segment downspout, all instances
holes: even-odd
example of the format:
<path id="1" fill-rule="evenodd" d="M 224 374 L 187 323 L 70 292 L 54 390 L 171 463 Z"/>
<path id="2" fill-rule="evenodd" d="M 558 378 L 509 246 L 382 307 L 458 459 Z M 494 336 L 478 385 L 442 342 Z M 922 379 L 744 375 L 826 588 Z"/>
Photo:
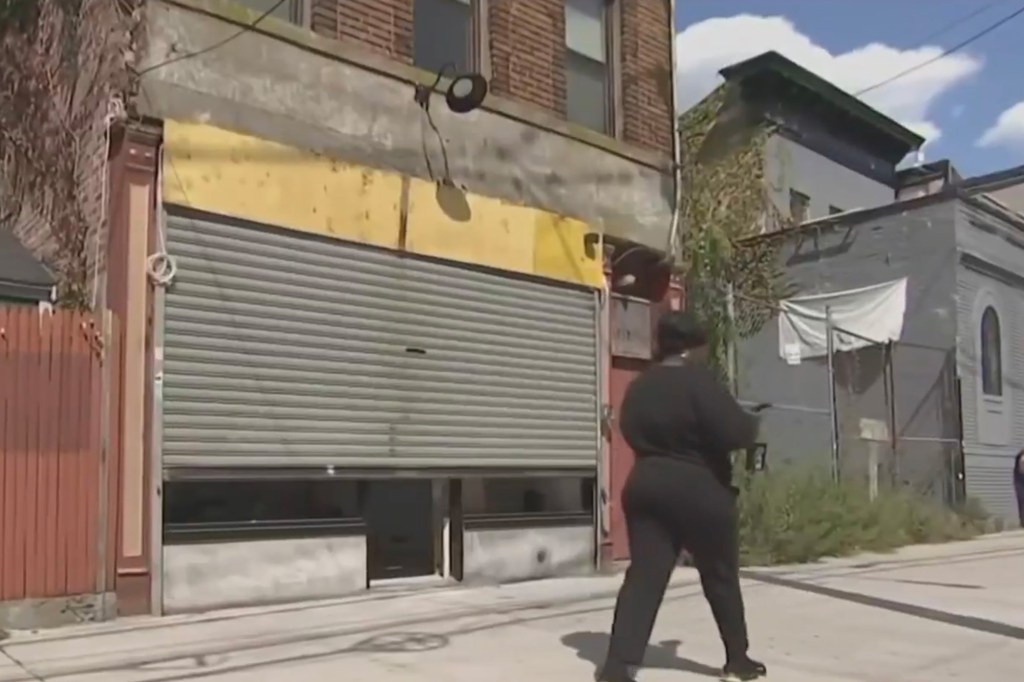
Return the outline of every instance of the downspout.
<path id="1" fill-rule="evenodd" d="M 681 161 L 681 143 L 680 114 L 677 93 L 678 66 L 677 62 L 676 37 L 676 22 L 677 0 L 669 0 L 670 16 L 670 91 L 671 101 L 670 106 L 672 118 L 672 167 L 674 195 L 671 220 L 666 247 L 666 260 L 669 265 L 674 264 L 678 256 L 681 239 L 681 215 L 683 184 Z"/>

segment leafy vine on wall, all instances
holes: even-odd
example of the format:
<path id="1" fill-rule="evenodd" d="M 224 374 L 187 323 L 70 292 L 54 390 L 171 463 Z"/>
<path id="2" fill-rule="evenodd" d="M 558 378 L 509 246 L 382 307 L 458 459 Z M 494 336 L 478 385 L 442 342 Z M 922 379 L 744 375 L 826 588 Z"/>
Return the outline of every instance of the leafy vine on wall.
<path id="1" fill-rule="evenodd" d="M 90 271 L 99 267 L 99 248 L 105 213 L 103 190 L 106 155 L 106 118 L 111 100 L 129 101 L 136 83 L 130 68 L 140 36 L 143 0 L 0 0 L 0 229 L 11 229 L 30 240 L 32 249 L 42 256 L 57 277 L 60 304 L 81 309 L 90 306 Z"/>
<path id="2" fill-rule="evenodd" d="M 687 306 L 701 318 L 708 331 L 714 364 L 724 374 L 728 373 L 728 350 L 737 339 L 755 335 L 774 314 L 773 307 L 787 291 L 779 258 L 781 240 L 768 238 L 741 242 L 744 238 L 785 227 L 788 222 L 771 200 L 765 176 L 765 145 L 773 131 L 769 124 L 744 114 L 738 93 L 725 84 L 681 116 L 680 125 L 683 192 L 681 210 L 681 242 L 678 256 L 679 274 L 686 285 Z M 727 292 L 731 283 L 734 294 L 734 311 L 730 316 Z"/>

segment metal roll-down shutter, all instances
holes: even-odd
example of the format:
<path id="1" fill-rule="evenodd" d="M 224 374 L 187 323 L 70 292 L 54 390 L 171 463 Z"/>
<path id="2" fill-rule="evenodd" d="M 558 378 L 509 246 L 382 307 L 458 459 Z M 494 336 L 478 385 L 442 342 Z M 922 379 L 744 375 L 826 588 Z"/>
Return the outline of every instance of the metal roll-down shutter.
<path id="1" fill-rule="evenodd" d="M 295 232 L 213 218 L 171 214 L 168 218 L 168 250 L 178 261 L 178 274 L 166 297 L 163 414 L 163 458 L 165 467 L 222 467 L 503 468 L 526 469 L 595 467 L 598 447 L 596 313 L 593 293 L 413 258 Z"/>

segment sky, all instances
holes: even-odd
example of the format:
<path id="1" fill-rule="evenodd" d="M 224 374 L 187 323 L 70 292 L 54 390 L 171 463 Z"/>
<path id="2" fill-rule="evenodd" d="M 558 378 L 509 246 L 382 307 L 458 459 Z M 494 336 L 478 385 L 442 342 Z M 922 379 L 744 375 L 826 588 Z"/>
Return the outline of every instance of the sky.
<path id="1" fill-rule="evenodd" d="M 677 0 L 676 41 L 679 103 L 685 110 L 721 83 L 719 68 L 773 49 L 851 93 L 861 90 L 934 58 L 1023 6 L 1022 0 L 684 0 Z M 949 158 L 964 176 L 978 175 L 1024 164 L 1024 15 L 1019 16 L 959 51 L 863 95 L 866 102 L 928 139 L 922 152 L 926 161 Z"/>

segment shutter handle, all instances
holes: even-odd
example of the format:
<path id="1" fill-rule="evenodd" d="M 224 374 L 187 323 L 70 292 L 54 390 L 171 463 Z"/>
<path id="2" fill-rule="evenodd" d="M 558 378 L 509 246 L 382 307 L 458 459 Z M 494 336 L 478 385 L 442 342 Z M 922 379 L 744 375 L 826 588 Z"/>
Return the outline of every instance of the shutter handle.
<path id="1" fill-rule="evenodd" d="M 602 405 L 601 416 L 601 423 L 602 435 L 606 436 L 610 436 L 615 422 L 615 415 L 613 406 L 607 403 L 606 403 Z"/>

